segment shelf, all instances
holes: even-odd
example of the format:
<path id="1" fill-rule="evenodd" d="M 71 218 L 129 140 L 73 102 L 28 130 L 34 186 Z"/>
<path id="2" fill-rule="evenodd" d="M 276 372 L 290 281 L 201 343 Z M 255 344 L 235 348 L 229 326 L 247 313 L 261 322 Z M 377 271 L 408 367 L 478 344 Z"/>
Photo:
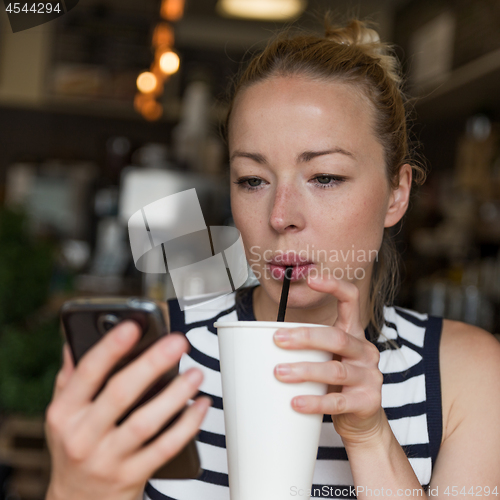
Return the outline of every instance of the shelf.
<path id="1" fill-rule="evenodd" d="M 56 112 L 70 112 L 76 114 L 83 114 L 88 115 L 127 119 L 139 119 L 142 117 L 135 111 L 132 102 L 120 101 L 116 101 L 101 99 L 96 99 L 80 97 L 65 97 L 59 96 L 55 97 L 51 96 L 46 98 L 43 107 L 48 110 Z"/>
<path id="2" fill-rule="evenodd" d="M 418 98 L 415 108 L 419 121 L 435 121 L 467 116 L 483 109 L 488 109 L 500 114 L 500 49 L 497 49 L 453 71 L 445 82 L 426 92 Z"/>
<path id="3" fill-rule="evenodd" d="M 81 97 L 46 96 L 42 102 L 37 103 L 0 99 L 0 106 L 8 108 L 16 108 L 57 113 L 97 117 L 146 122 L 140 114 L 136 112 L 132 104 L 124 101 L 115 101 L 108 99 L 96 99 Z M 177 124 L 181 117 L 181 102 L 178 100 L 164 104 L 164 115 L 157 121 L 161 123 Z M 227 104 L 219 102 L 214 102 L 211 107 L 210 114 L 211 120 L 215 123 L 220 123 L 224 121 L 228 108 Z"/>

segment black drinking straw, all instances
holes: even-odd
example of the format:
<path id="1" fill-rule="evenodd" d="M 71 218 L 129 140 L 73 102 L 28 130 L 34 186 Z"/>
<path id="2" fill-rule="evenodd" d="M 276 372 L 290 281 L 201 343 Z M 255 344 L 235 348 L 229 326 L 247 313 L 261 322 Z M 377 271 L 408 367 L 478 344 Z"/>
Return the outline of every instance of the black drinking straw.
<path id="1" fill-rule="evenodd" d="M 277 320 L 279 322 L 284 322 L 285 315 L 288 295 L 289 289 L 292 270 L 294 266 L 287 266 L 285 270 L 285 274 L 283 284 L 279 308 Z"/>

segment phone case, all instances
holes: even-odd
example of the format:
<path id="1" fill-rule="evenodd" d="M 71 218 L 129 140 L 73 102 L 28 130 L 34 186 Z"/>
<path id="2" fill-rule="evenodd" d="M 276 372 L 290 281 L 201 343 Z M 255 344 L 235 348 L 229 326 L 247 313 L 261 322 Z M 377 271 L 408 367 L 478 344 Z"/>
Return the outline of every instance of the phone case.
<path id="1" fill-rule="evenodd" d="M 132 361 L 160 338 L 170 332 L 170 321 L 167 303 L 136 297 L 127 298 L 121 297 L 76 298 L 65 303 L 61 309 L 61 318 L 62 328 L 70 348 L 75 366 L 86 352 L 114 326 L 125 319 L 132 319 L 140 325 L 142 332 L 141 338 L 132 351 L 119 362 L 108 375 L 107 380 L 126 365 Z M 194 438 L 186 446 L 178 455 L 155 472 L 151 478 L 166 479 L 190 479 L 198 477 L 201 472 L 199 457 Z M 149 386 L 132 407 L 125 412 L 117 422 L 118 426 L 136 409 L 158 394 L 178 373 L 178 367 L 175 367 Z M 178 414 L 165 424 L 162 429 L 146 442 L 145 446 L 154 440 L 178 418 Z M 107 383 L 105 382 L 93 398 L 98 396 Z"/>

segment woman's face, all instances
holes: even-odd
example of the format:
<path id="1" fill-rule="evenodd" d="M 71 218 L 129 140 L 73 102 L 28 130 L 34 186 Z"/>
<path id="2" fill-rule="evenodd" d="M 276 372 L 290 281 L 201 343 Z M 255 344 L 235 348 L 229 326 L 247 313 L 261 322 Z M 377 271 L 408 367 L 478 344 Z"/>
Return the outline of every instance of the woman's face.
<path id="1" fill-rule="evenodd" d="M 318 303 L 323 295 L 307 287 L 305 276 L 309 273 L 340 278 L 360 285 L 369 283 L 372 268 L 382 241 L 384 227 L 397 223 L 387 215 L 393 196 L 385 172 L 384 151 L 373 132 L 373 111 L 371 103 L 361 92 L 346 84 L 316 81 L 305 77 L 275 77 L 249 87 L 237 96 L 230 121 L 229 142 L 232 217 L 242 236 L 248 261 L 265 291 L 274 301 L 279 302 L 285 266 L 291 263 L 305 263 L 294 268 L 288 306 L 293 307 L 308 307 Z"/>

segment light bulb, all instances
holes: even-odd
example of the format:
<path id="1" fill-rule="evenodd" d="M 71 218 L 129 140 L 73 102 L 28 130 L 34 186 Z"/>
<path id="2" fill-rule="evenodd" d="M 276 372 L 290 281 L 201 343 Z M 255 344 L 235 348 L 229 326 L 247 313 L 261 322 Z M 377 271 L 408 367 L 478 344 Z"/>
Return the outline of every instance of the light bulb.
<path id="1" fill-rule="evenodd" d="M 140 91 L 144 93 L 148 93 L 153 92 L 156 88 L 158 82 L 156 76 L 152 73 L 148 71 L 141 73 L 138 77 L 136 81 L 137 87 Z"/>
<path id="2" fill-rule="evenodd" d="M 168 75 L 173 74 L 177 72 L 179 68 L 180 62 L 179 56 L 175 52 L 169 51 L 162 54 L 159 61 L 159 64 L 161 71 Z"/>
<path id="3" fill-rule="evenodd" d="M 163 0 L 160 11 L 162 17 L 167 20 L 175 22 L 179 20 L 183 17 L 184 9 L 184 0 Z"/>
<path id="4" fill-rule="evenodd" d="M 151 99 L 144 102 L 142 106 L 140 111 L 142 115 L 146 120 L 151 121 L 156 121 L 161 117 L 163 113 L 163 109 L 162 105 L 155 100 Z"/>
<path id="5" fill-rule="evenodd" d="M 172 47 L 174 43 L 174 34 L 172 29 L 168 23 L 162 22 L 157 24 L 154 30 L 152 39 L 154 47 Z"/>
<path id="6" fill-rule="evenodd" d="M 303 12 L 306 6 L 306 0 L 219 0 L 216 9 L 218 13 L 224 16 L 232 17 L 267 20 L 285 20 L 293 18 L 297 16 Z"/>

